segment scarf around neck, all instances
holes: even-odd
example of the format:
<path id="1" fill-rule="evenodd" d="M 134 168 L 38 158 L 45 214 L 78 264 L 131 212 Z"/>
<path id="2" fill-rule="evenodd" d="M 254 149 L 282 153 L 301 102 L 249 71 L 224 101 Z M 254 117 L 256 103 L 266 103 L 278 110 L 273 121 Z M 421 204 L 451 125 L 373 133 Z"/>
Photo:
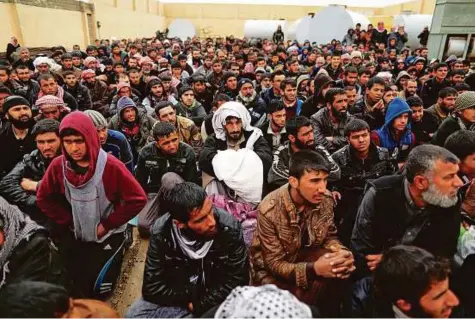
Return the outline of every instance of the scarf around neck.
<path id="1" fill-rule="evenodd" d="M 172 232 L 171 232 L 174 243 L 178 245 L 184 254 L 189 258 L 195 260 L 202 259 L 206 256 L 210 249 L 213 243 L 213 239 L 205 242 L 200 242 L 196 240 L 191 240 L 184 235 L 175 223 L 172 223 Z"/>

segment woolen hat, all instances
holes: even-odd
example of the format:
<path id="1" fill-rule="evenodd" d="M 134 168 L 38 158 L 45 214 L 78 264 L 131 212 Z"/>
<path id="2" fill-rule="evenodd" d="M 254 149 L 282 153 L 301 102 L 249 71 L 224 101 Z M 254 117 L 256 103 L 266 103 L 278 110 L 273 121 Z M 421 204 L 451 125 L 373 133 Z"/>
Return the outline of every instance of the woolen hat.
<path id="1" fill-rule="evenodd" d="M 462 111 L 469 108 L 475 107 L 475 91 L 469 91 L 463 93 L 459 95 L 456 101 L 454 111 Z"/>
<path id="2" fill-rule="evenodd" d="M 189 91 L 193 91 L 192 87 L 188 86 L 189 85 L 185 85 L 181 87 L 179 91 L 179 97 L 181 97 L 185 92 Z"/>
<path id="3" fill-rule="evenodd" d="M 252 85 L 254 88 L 254 86 L 251 80 L 247 78 L 243 78 L 239 80 L 237 85 L 237 89 L 240 91 L 243 85 L 247 83 Z"/>
<path id="4" fill-rule="evenodd" d="M 108 124 L 107 121 L 102 114 L 94 110 L 85 110 L 84 113 L 85 114 L 91 119 L 97 129 L 106 128 Z"/>
<path id="5" fill-rule="evenodd" d="M 352 52 L 351 53 L 351 59 L 356 58 L 362 58 L 362 53 L 359 51 L 354 51 Z"/>
<path id="6" fill-rule="evenodd" d="M 22 105 L 26 105 L 29 107 L 30 107 L 30 103 L 24 97 L 15 95 L 14 96 L 10 96 L 4 99 L 3 109 L 4 113 L 7 113 L 8 112 L 10 108 Z"/>

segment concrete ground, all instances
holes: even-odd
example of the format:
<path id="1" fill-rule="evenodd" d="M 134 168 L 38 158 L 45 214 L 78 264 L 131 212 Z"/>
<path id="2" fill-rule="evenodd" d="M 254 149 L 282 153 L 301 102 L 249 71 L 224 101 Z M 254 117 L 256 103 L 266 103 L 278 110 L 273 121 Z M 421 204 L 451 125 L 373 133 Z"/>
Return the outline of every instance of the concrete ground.
<path id="1" fill-rule="evenodd" d="M 144 239 L 140 238 L 137 228 L 134 228 L 133 233 L 133 243 L 126 253 L 124 257 L 121 274 L 119 278 L 113 295 L 110 297 L 109 302 L 113 308 L 117 310 L 121 316 L 124 316 L 128 308 L 135 300 L 141 296 L 141 292 L 146 255 L 148 247 L 148 239 Z"/>

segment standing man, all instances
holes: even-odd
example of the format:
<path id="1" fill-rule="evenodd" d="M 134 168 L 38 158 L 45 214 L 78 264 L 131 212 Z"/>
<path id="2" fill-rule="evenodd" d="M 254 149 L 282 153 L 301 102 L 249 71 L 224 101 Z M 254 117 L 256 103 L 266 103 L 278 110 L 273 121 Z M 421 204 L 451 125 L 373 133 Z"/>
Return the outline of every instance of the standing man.
<path id="1" fill-rule="evenodd" d="M 102 150 L 95 126 L 88 116 L 80 112 L 73 112 L 64 119 L 60 126 L 60 133 L 63 155 L 54 159 L 48 168 L 38 190 L 37 197 L 38 207 L 57 225 L 65 228 L 60 244 L 60 250 L 66 263 L 66 268 L 79 292 L 86 296 L 91 296 L 103 298 L 112 291 L 120 272 L 125 244 L 125 231 L 127 222 L 139 213 L 146 203 L 146 195 L 134 177 L 118 159 Z"/>
<path id="2" fill-rule="evenodd" d="M 347 279 L 355 269 L 351 252 L 341 244 L 337 237 L 337 230 L 333 221 L 333 210 L 334 202 L 331 194 L 327 189 L 327 182 L 330 166 L 327 160 L 321 155 L 313 151 L 306 150 L 294 154 L 291 160 L 288 183 L 268 195 L 258 206 L 257 226 L 252 243 L 251 250 L 252 280 L 254 285 L 274 284 L 283 289 L 288 290 L 301 300 L 308 304 L 317 305 L 324 316 L 337 315 L 340 302 L 334 290 L 328 289 L 330 285 L 338 285 L 337 281 L 328 281 L 324 278 Z M 325 295 L 320 293 L 327 288 Z"/>
<path id="3" fill-rule="evenodd" d="M 0 158 L 0 178 L 1 178 L 11 171 L 16 164 L 22 160 L 23 156 L 32 152 L 35 148 L 34 136 L 30 133 L 34 123 L 32 116 L 32 112 L 28 101 L 24 98 L 20 96 L 10 96 L 4 99 L 3 110 L 7 121 L 0 132 L 0 149 L 6 152 Z"/>

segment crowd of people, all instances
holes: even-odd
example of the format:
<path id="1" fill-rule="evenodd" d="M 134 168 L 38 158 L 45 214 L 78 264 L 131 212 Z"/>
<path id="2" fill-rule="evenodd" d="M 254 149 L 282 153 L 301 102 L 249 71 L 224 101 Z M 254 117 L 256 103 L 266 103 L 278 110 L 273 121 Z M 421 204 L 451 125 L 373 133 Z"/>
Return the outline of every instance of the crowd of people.
<path id="1" fill-rule="evenodd" d="M 381 21 L 377 27 L 356 25 L 344 38 L 327 44 L 286 41 L 280 27 L 271 39 L 222 38 L 97 40 L 85 49 L 54 47 L 51 54 L 33 55 L 14 38 L 8 45 L 6 59 L 0 60 L 0 149 L 7 152 L 0 157 L 0 315 L 10 317 L 118 317 L 117 313 L 103 301 L 113 292 L 120 274 L 124 253 L 131 246 L 133 224 L 149 243 L 143 278 L 142 294 L 128 310 L 126 317 L 212 317 L 221 318 L 266 317 L 474 317 L 475 220 L 475 72 L 468 61 L 450 55 L 446 60 L 428 59 L 427 28 L 419 35 L 421 46 L 409 49 L 404 25 L 388 30 Z"/>

